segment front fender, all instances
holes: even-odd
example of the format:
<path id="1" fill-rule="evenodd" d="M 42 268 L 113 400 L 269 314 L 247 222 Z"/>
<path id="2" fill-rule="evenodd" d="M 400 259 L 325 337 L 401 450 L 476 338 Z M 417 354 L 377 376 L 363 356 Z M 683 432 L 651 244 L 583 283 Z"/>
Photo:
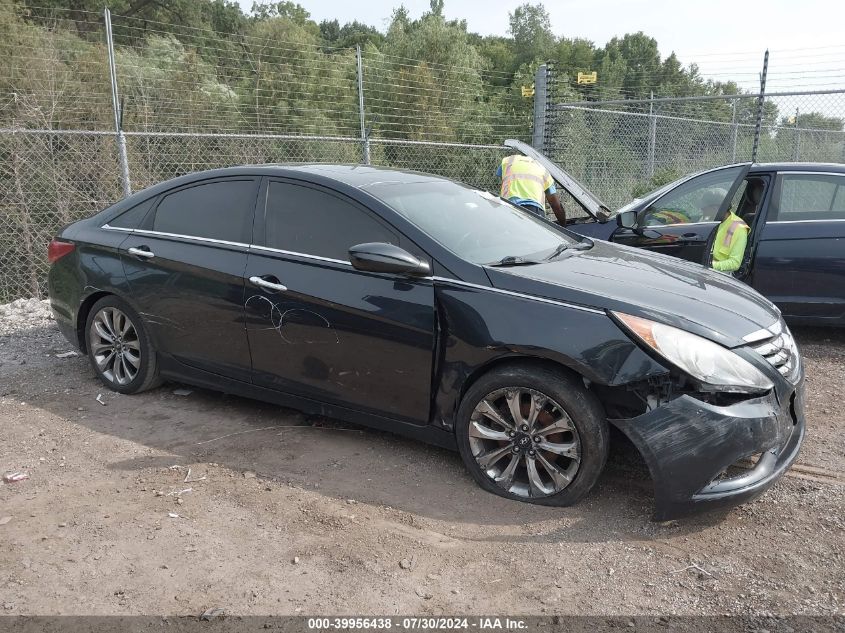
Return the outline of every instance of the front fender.
<path id="1" fill-rule="evenodd" d="M 668 373 L 667 369 L 646 354 L 624 334 L 604 312 L 596 309 L 531 298 L 506 292 L 463 285 L 443 280 L 435 285 L 435 301 L 440 327 L 438 342 L 435 384 L 435 423 L 451 428 L 462 395 L 473 379 L 492 363 L 508 358 L 528 358 L 548 360 L 568 368 L 588 380 L 603 385 L 620 385 Z"/>

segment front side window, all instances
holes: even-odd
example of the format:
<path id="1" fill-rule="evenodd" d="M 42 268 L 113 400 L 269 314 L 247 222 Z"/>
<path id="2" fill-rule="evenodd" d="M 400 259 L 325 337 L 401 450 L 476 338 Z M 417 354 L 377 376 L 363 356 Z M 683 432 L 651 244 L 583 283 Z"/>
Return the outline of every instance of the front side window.
<path id="1" fill-rule="evenodd" d="M 772 220 L 788 221 L 845 219 L 845 176 L 817 174 L 784 174 L 781 178 Z"/>
<path id="2" fill-rule="evenodd" d="M 156 210 L 152 229 L 159 232 L 243 243 L 251 242 L 253 212 L 256 194 L 256 181 L 252 179 L 218 181 L 197 185 L 174 192 L 163 197 Z"/>
<path id="3" fill-rule="evenodd" d="M 302 185 L 271 181 L 268 188 L 265 227 L 265 240 L 266 246 L 287 251 L 347 261 L 349 248 L 361 243 L 380 242 L 398 245 L 398 236 L 362 209 L 341 198 L 326 192 Z"/>
<path id="4" fill-rule="evenodd" d="M 454 182 L 433 180 L 425 182 L 393 183 L 377 183 L 364 187 L 366 191 L 384 202 L 444 247 L 463 259 L 478 264 L 493 264 L 508 258 L 541 259 L 553 253 L 562 245 L 570 245 L 577 242 L 532 214 L 488 193 Z"/>
<path id="5" fill-rule="evenodd" d="M 655 226 L 707 222 L 714 222 L 721 205 L 737 178 L 743 170 L 742 165 L 701 175 L 686 182 L 661 197 L 653 203 L 643 212 L 643 216 L 639 223 L 642 226 Z"/>

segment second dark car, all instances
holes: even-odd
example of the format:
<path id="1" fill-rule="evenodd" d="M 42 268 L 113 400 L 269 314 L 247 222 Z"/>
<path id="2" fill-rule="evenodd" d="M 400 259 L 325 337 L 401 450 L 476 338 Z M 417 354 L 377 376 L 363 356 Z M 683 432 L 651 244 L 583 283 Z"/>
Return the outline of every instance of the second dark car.
<path id="1" fill-rule="evenodd" d="M 50 301 L 63 335 L 87 353 L 101 381 L 118 392 L 135 393 L 171 379 L 248 396 L 401 433 L 458 450 L 472 476 L 485 489 L 508 498 L 550 505 L 570 505 L 590 492 L 605 465 L 612 424 L 631 439 L 648 465 L 655 483 L 656 516 L 663 519 L 754 498 L 779 478 L 796 458 L 803 436 L 803 371 L 799 353 L 776 307 L 745 285 L 695 264 L 575 235 L 486 193 L 440 177 L 371 166 L 243 166 L 189 175 L 151 187 L 63 230 L 50 245 Z M 739 461 L 748 466 L 738 474 L 728 470 Z"/>
<path id="2" fill-rule="evenodd" d="M 637 198 L 611 214 L 596 197 L 550 161 L 523 143 L 510 141 L 514 147 L 531 155 L 542 163 L 584 208 L 587 216 L 566 225 L 579 234 L 653 251 L 707 265 L 720 211 L 731 207 L 751 228 L 743 262 L 734 276 L 748 284 L 776 304 L 789 322 L 796 324 L 845 326 L 845 165 L 814 163 L 776 163 L 727 165 L 688 175 Z"/>

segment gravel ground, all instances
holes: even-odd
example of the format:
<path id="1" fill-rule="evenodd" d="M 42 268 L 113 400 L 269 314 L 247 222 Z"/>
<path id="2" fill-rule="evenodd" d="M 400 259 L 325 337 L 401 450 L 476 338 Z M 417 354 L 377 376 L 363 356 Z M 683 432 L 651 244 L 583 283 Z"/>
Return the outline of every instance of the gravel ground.
<path id="1" fill-rule="evenodd" d="M 0 470 L 25 470 L 30 479 L 0 487 L 0 614 L 197 614 L 216 606 L 231 614 L 403 614 L 482 613 L 608 615 L 843 615 L 845 611 L 845 495 L 842 391 L 845 386 L 845 330 L 797 329 L 808 373 L 808 438 L 797 467 L 761 499 L 726 513 L 661 524 L 650 522 L 651 496 L 647 470 L 631 453 L 615 449 L 596 491 L 575 508 L 554 509 L 511 502 L 483 492 L 470 479 L 456 454 L 393 436 L 215 392 L 193 389 L 185 396 L 172 384 L 138 396 L 122 396 L 103 389 L 83 356 L 57 357 L 71 349 L 54 327 L 45 303 L 31 299 L 0 307 Z"/>

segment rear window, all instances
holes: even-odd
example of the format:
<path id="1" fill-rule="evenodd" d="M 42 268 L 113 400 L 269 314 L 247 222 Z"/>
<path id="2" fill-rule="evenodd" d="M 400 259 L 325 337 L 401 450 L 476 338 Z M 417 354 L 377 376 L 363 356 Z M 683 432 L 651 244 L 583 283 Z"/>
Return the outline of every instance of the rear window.
<path id="1" fill-rule="evenodd" d="M 147 214 L 154 204 L 156 197 L 153 197 L 134 206 L 109 222 L 109 226 L 117 228 L 126 228 L 131 229 L 138 228 L 142 223 Z"/>
<path id="2" fill-rule="evenodd" d="M 256 197 L 256 179 L 239 179 L 235 180 L 216 181 L 193 186 L 164 196 L 157 207 L 152 229 L 159 232 L 245 243 L 251 242 L 253 213 Z"/>
<path id="3" fill-rule="evenodd" d="M 784 174 L 780 179 L 777 200 L 774 211 L 774 219 L 781 221 L 836 220 L 845 219 L 845 176 L 822 174 Z"/>

